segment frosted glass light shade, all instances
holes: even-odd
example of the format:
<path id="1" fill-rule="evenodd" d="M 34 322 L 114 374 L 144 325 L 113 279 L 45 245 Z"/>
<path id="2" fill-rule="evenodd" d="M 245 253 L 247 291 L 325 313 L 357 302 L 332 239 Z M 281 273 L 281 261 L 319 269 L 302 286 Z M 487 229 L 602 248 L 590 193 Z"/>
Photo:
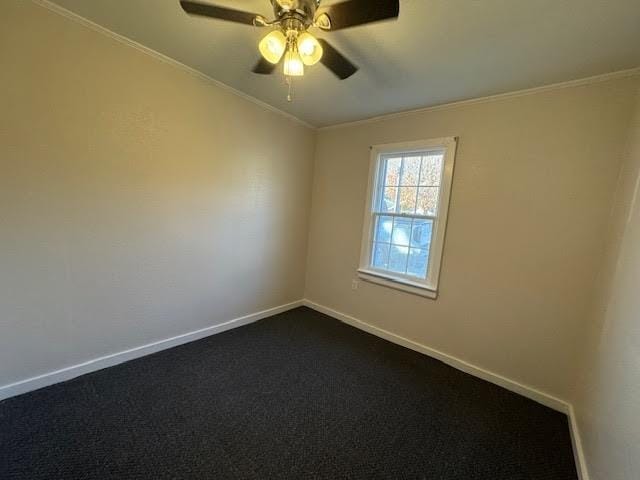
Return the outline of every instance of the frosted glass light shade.
<path id="1" fill-rule="evenodd" d="M 280 30 L 274 30 L 264 37 L 259 44 L 259 49 L 263 57 L 272 64 L 277 64 L 282 57 L 285 51 L 287 43 L 285 35 Z"/>
<path id="2" fill-rule="evenodd" d="M 315 37 L 307 32 L 303 32 L 297 39 L 298 49 L 302 60 L 304 64 L 310 66 L 316 64 L 321 58 L 323 54 L 323 48 Z"/>

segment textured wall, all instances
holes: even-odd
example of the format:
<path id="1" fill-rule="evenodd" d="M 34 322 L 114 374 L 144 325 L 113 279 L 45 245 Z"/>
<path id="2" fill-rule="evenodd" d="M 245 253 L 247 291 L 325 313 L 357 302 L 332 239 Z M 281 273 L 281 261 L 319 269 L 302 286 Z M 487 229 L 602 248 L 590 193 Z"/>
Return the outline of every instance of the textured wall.
<path id="1" fill-rule="evenodd" d="M 0 385 L 211 325 L 302 298 L 303 291 L 312 166 L 315 132 L 205 81 L 27 1 L 3 1 L 0 22 Z"/>
<path id="2" fill-rule="evenodd" d="M 306 293 L 309 299 L 392 332 L 565 399 L 569 397 L 594 285 L 595 276 L 604 248 L 608 213 L 623 152 L 623 141 L 632 111 L 631 101 L 638 81 L 638 77 L 405 115 L 319 132 L 316 154 Z M 370 145 L 458 135 L 459 139 L 438 299 L 434 301 L 365 282 L 356 291 L 350 290 L 359 259 Z"/>
<path id="3" fill-rule="evenodd" d="M 589 326 L 589 337 L 582 356 L 582 374 L 577 385 L 575 403 L 587 461 L 592 480 L 626 480 L 640 477 L 640 299 L 638 295 L 640 284 L 640 92 L 639 89 L 636 106 L 636 115 L 630 133 L 626 157 L 619 179 L 611 222 L 611 235 L 601 273 L 592 322 Z"/>

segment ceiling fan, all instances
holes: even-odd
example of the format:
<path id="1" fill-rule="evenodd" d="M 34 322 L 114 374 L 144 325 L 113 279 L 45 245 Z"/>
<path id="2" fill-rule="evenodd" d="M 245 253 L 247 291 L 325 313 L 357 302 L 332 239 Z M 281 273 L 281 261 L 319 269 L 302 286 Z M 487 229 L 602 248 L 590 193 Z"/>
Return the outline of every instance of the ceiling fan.
<path id="1" fill-rule="evenodd" d="M 270 21 L 261 15 L 200 2 L 181 0 L 180 3 L 184 11 L 189 14 L 217 19 L 259 27 L 274 27 L 259 43 L 259 51 L 263 55 L 251 71 L 258 74 L 272 74 L 283 58 L 283 70 L 289 84 L 292 77 L 303 76 L 305 67 L 321 62 L 341 80 L 347 79 L 359 69 L 324 39 L 316 39 L 308 30 L 313 27 L 328 31 L 335 31 L 379 21 L 398 18 L 399 14 L 399 0 L 349 0 L 325 6 L 320 5 L 322 0 L 270 0 L 273 8 L 275 19 Z"/>

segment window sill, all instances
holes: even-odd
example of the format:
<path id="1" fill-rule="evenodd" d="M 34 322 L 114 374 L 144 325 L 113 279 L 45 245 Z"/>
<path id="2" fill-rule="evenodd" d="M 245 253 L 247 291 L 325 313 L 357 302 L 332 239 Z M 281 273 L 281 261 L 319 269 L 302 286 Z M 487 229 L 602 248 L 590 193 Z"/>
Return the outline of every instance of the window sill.
<path id="1" fill-rule="evenodd" d="M 395 277 L 378 272 L 364 269 L 358 269 L 358 277 L 363 280 L 368 282 L 373 283 L 409 293 L 433 299 L 437 299 L 438 291 L 409 280 Z"/>

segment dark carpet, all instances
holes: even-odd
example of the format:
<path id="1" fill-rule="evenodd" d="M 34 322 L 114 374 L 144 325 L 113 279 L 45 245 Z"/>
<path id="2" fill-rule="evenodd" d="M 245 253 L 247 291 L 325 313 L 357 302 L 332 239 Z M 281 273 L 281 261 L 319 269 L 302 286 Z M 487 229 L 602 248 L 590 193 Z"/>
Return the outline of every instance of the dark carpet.
<path id="1" fill-rule="evenodd" d="M 419 479 L 556 480 L 577 479 L 566 416 L 430 358 L 377 338 L 304 307 L 269 319 L 0 402 L 0 479 L 329 479 Z"/>

